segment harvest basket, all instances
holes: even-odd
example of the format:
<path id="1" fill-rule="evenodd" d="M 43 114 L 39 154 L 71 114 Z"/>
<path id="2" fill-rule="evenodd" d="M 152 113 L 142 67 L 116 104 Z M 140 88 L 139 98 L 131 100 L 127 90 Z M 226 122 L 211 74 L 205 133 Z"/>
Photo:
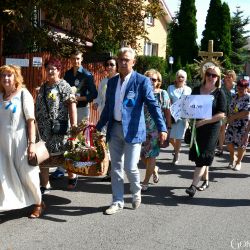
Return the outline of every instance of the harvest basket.
<path id="1" fill-rule="evenodd" d="M 61 155 L 53 155 L 51 156 L 46 160 L 39 165 L 42 168 L 51 168 L 59 166 L 64 166 L 65 162 L 65 159 L 63 154 L 59 154 Z"/>
<path id="2" fill-rule="evenodd" d="M 87 176 L 105 176 L 107 173 L 109 165 L 109 160 L 107 152 L 106 145 L 104 141 L 104 137 L 96 130 L 94 125 L 87 125 L 83 122 L 71 131 L 70 136 L 68 139 L 69 143 L 69 147 L 68 151 L 64 155 L 65 160 L 64 162 L 64 166 L 67 171 L 80 175 Z"/>

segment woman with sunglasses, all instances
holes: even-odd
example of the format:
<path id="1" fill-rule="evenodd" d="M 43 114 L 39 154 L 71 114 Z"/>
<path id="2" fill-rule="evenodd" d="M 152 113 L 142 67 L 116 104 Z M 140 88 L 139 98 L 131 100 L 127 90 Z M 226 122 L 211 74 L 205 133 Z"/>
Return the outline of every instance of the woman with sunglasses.
<path id="1" fill-rule="evenodd" d="M 209 168 L 212 164 L 214 158 L 214 154 L 216 146 L 218 139 L 220 128 L 220 120 L 225 117 L 226 107 L 226 100 L 225 93 L 221 89 L 221 72 L 219 67 L 213 66 L 209 66 L 205 71 L 203 78 L 202 85 L 193 89 L 192 95 L 213 95 L 212 110 L 212 115 L 211 119 L 201 119 L 196 121 L 196 138 L 198 150 L 194 143 L 190 149 L 189 156 L 190 160 L 195 162 L 195 166 L 196 165 L 191 186 L 186 189 L 186 193 L 192 198 L 195 194 L 196 190 L 202 191 L 209 187 Z M 197 186 L 202 177 L 203 179 L 203 183 L 199 188 Z"/>
<path id="2" fill-rule="evenodd" d="M 170 143 L 173 145 L 174 149 L 174 153 L 173 164 L 176 165 L 179 163 L 179 156 L 181 145 L 181 141 L 183 138 L 185 133 L 186 127 L 187 129 L 186 119 L 180 119 L 176 121 L 172 118 L 172 122 L 170 134 Z M 190 95 L 192 90 L 191 89 L 191 88 L 186 85 L 187 73 L 183 70 L 178 70 L 176 73 L 176 79 L 174 84 L 169 86 L 167 90 L 168 93 L 172 104 L 179 100 L 183 95 Z"/>
<path id="3" fill-rule="evenodd" d="M 141 159 L 146 167 L 146 173 L 143 181 L 141 185 L 141 191 L 148 191 L 149 181 L 153 174 L 153 182 L 158 184 L 159 180 L 159 176 L 158 172 L 159 168 L 156 165 L 156 158 L 160 152 L 160 147 L 158 137 L 158 131 L 152 117 L 145 106 L 145 111 L 146 133 L 146 141 L 142 144 L 141 153 Z M 170 129 L 171 120 L 170 109 L 169 111 L 170 105 L 170 100 L 167 92 L 161 89 L 162 77 L 158 71 L 154 69 L 151 69 L 145 72 L 145 76 L 149 77 L 151 81 L 154 91 L 154 95 L 160 106 L 161 107 L 163 116 L 168 126 L 168 129 Z"/>
<path id="4" fill-rule="evenodd" d="M 228 128 L 226 132 L 226 137 L 225 141 L 230 155 L 230 160 L 228 168 L 238 171 L 241 169 L 241 162 L 246 150 L 246 147 L 248 143 L 244 138 L 247 130 L 249 121 L 250 105 L 250 95 L 246 92 L 249 85 L 248 81 L 244 79 L 237 80 L 237 93 L 233 96 L 230 108 L 228 119 Z M 237 147 L 237 156 L 236 158 L 234 148 Z"/>
<path id="5" fill-rule="evenodd" d="M 104 64 L 107 75 L 106 77 L 102 79 L 98 86 L 98 94 L 97 98 L 93 101 L 93 108 L 94 110 L 98 110 L 100 116 L 101 114 L 105 104 L 106 94 L 107 84 L 109 79 L 118 74 L 117 69 L 118 71 L 118 66 L 117 61 L 115 57 L 108 57 Z M 107 175 L 101 180 L 105 181 L 109 181 L 111 180 L 110 171 L 110 165 L 109 168 Z"/>
<path id="6" fill-rule="evenodd" d="M 118 67 L 115 57 L 109 57 L 105 62 L 104 64 L 107 75 L 106 77 L 102 79 L 98 86 L 98 94 L 97 98 L 93 101 L 93 109 L 99 111 L 99 114 L 101 114 L 105 104 L 105 98 L 108 80 L 117 74 L 118 74 L 117 71 Z"/>

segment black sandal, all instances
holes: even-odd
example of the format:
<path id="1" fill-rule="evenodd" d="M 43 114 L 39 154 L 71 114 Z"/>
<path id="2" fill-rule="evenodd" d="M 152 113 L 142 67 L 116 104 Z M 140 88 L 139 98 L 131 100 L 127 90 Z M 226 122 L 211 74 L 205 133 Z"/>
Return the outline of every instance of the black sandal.
<path id="1" fill-rule="evenodd" d="M 199 191 L 203 191 L 208 188 L 209 188 L 209 181 L 208 180 L 204 180 L 203 184 L 199 187 L 197 188 Z"/>
<path id="2" fill-rule="evenodd" d="M 188 197 L 193 197 L 195 195 L 197 188 L 196 186 L 192 185 L 190 187 L 186 189 L 186 193 L 190 196 Z"/>
<path id="3" fill-rule="evenodd" d="M 77 184 L 77 179 L 79 178 L 75 177 L 77 178 L 69 179 L 68 180 L 68 184 L 67 188 L 71 190 L 75 188 Z"/>

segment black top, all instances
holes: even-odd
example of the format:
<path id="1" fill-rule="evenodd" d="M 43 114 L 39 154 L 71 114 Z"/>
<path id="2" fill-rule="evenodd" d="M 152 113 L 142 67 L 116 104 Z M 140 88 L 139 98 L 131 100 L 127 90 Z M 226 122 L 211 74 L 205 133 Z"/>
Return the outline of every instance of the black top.
<path id="1" fill-rule="evenodd" d="M 214 156 L 214 152 L 217 144 L 220 128 L 220 121 L 218 121 L 213 123 L 207 124 L 196 129 L 196 138 L 200 153 L 200 156 L 198 157 L 194 143 L 190 150 L 189 155 L 190 160 L 195 162 L 197 168 L 198 167 L 207 166 L 211 166 Z M 214 96 L 212 107 L 212 115 L 223 112 L 224 114 L 226 111 L 226 99 L 225 94 L 219 87 L 210 94 Z M 200 95 L 200 87 L 195 87 L 192 92 L 192 95 Z"/>
<path id="2" fill-rule="evenodd" d="M 85 107 L 88 103 L 93 101 L 97 96 L 98 92 L 97 93 L 96 87 L 94 83 L 93 75 L 88 71 L 81 66 L 78 70 L 75 77 L 74 74 L 73 67 L 65 73 L 64 79 L 69 83 L 71 87 L 74 86 L 77 88 L 77 92 L 82 96 L 86 96 L 87 100 L 88 101 L 79 101 L 77 105 L 77 107 Z"/>

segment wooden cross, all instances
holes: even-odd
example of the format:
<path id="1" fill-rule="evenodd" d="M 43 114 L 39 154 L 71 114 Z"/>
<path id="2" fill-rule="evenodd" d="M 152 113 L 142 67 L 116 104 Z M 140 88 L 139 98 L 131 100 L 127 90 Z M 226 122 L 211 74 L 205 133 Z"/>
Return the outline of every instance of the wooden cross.
<path id="1" fill-rule="evenodd" d="M 208 51 L 199 51 L 198 56 L 201 56 L 202 58 L 207 57 L 206 59 L 210 61 L 214 58 L 212 57 L 216 57 L 216 59 L 219 57 L 223 56 L 223 52 L 213 52 L 213 40 L 209 40 L 208 47 Z"/>

